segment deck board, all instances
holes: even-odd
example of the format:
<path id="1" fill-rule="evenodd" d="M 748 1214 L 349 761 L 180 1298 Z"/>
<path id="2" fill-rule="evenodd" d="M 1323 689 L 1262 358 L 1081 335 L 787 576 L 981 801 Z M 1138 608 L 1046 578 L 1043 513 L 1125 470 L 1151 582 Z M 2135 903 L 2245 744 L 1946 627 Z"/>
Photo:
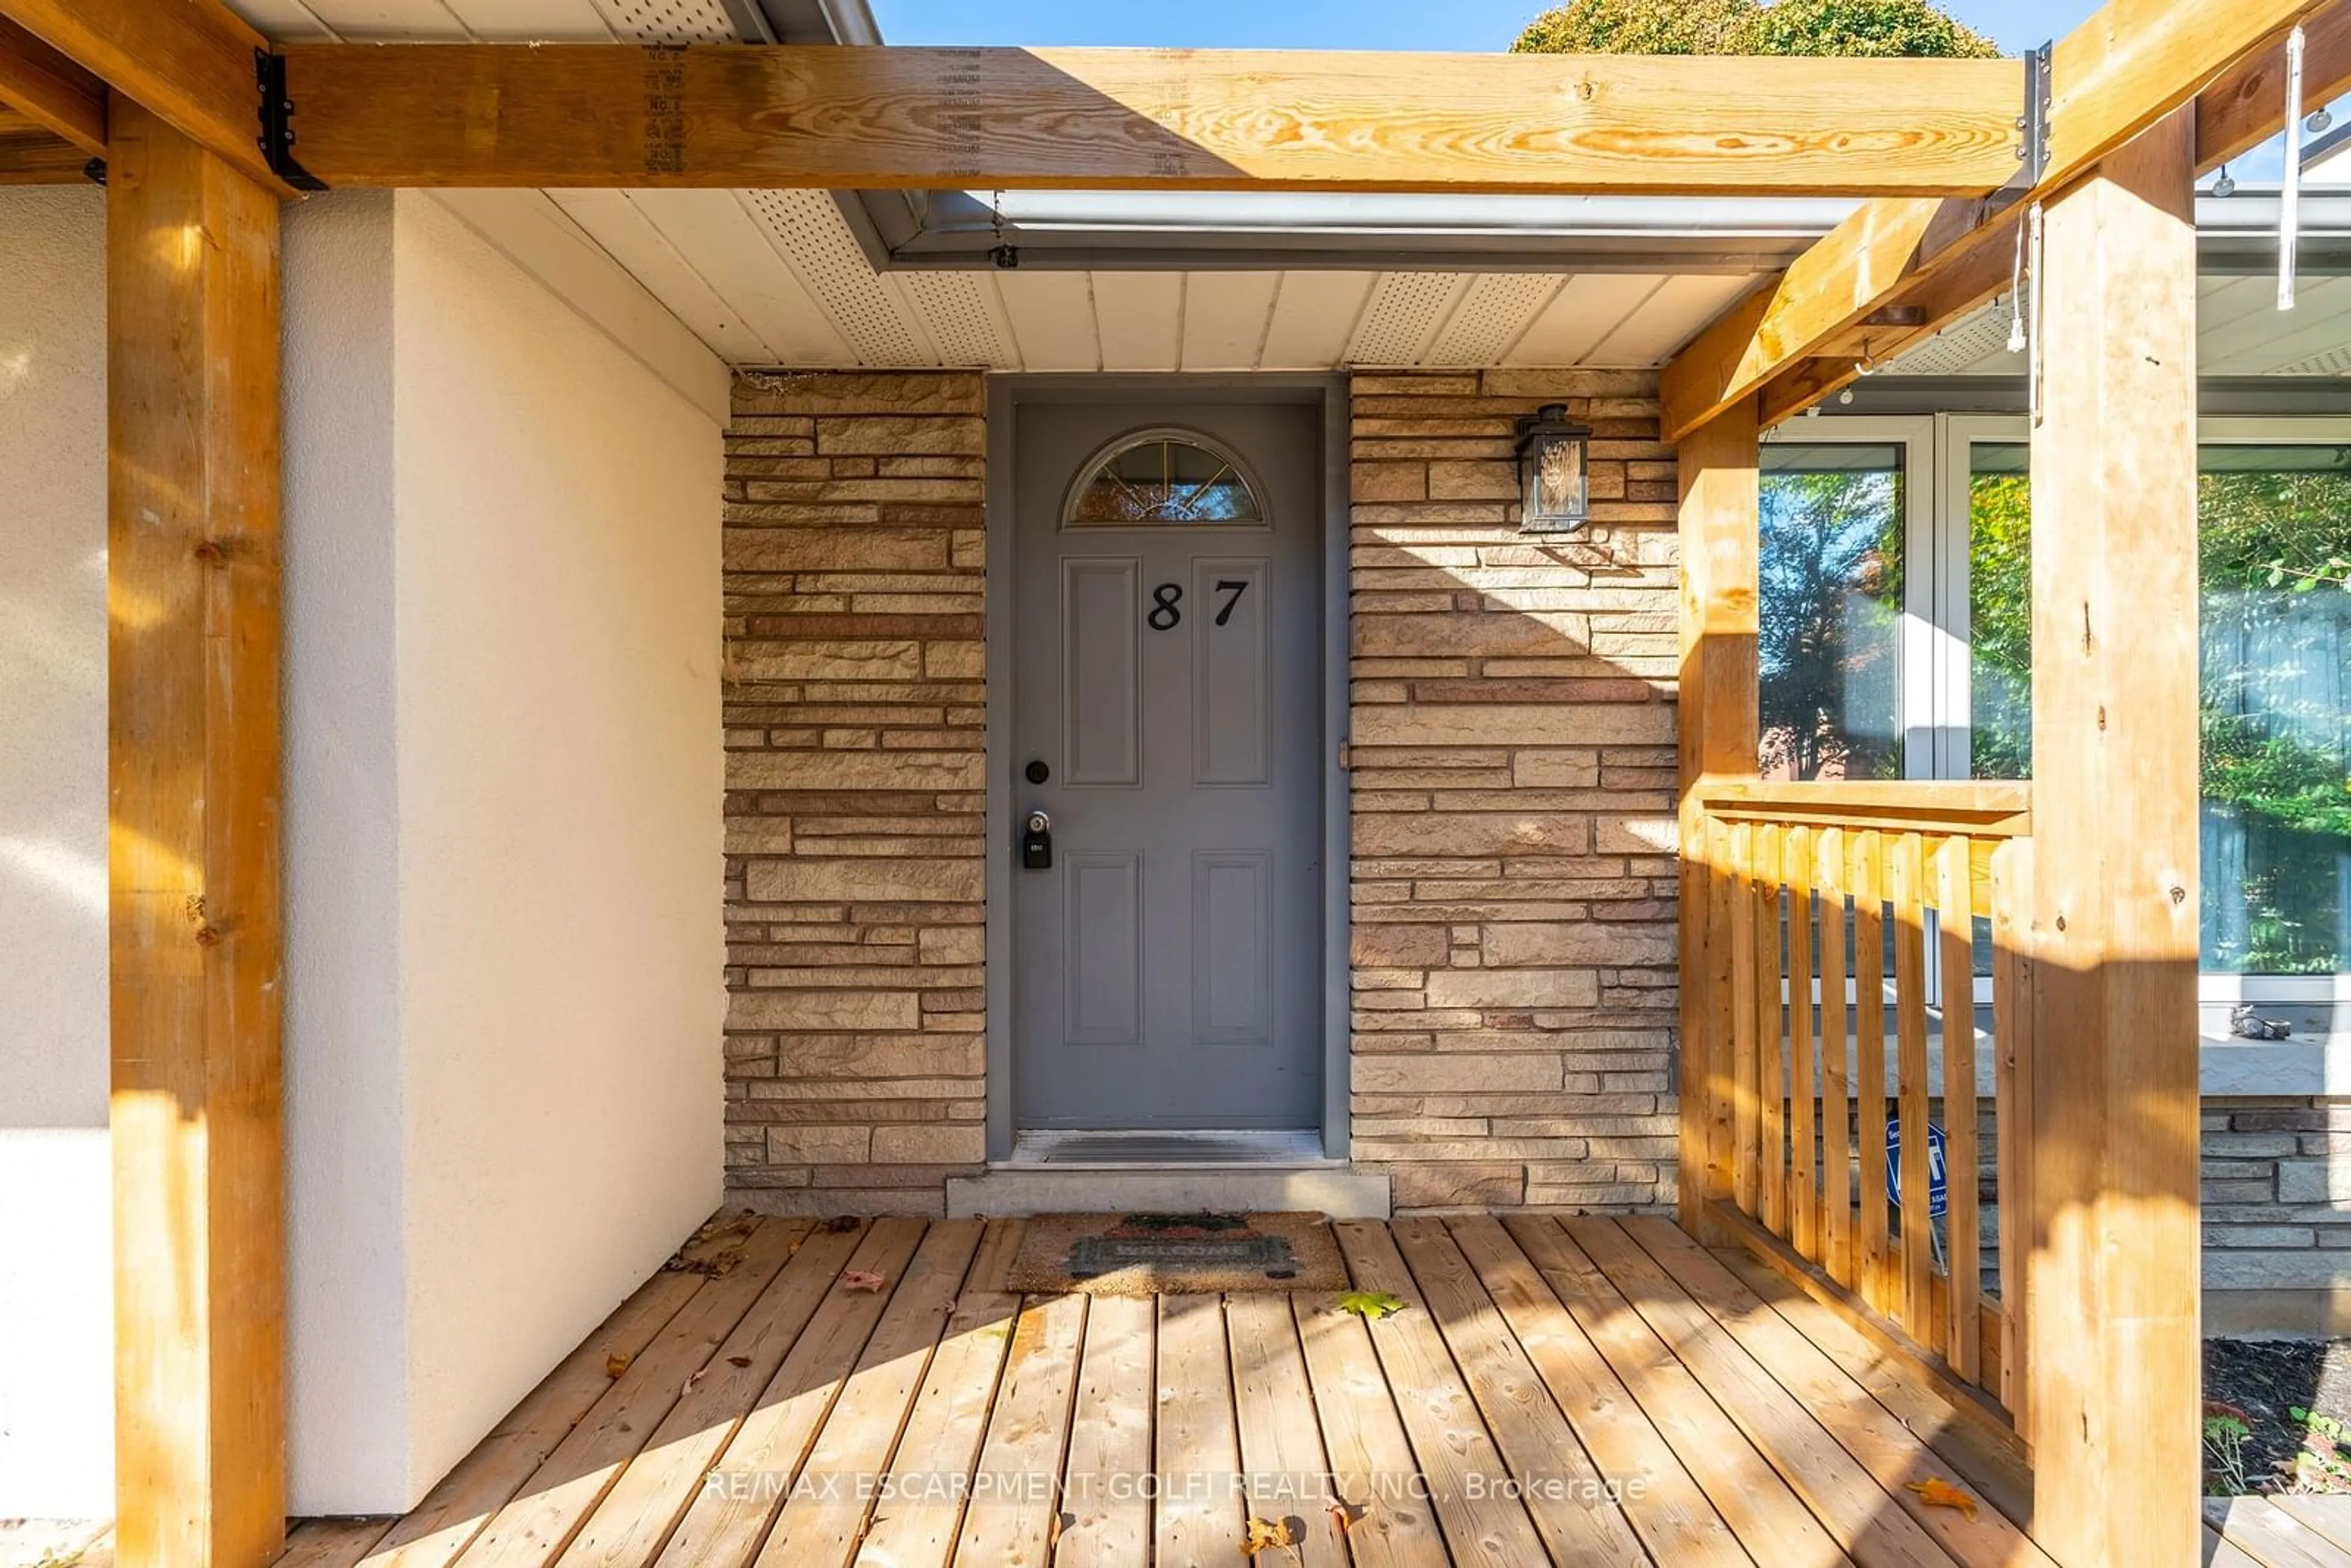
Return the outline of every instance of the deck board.
<path id="1" fill-rule="evenodd" d="M 776 1370 L 837 1279 L 856 1240 L 854 1235 L 822 1233 L 800 1238 L 789 1260 L 705 1365 L 693 1374 L 680 1399 L 649 1438 L 644 1454 L 630 1465 L 597 1507 L 559 1559 L 562 1568 L 633 1568 L 658 1554 L 691 1504 L 708 1468 L 730 1440 L 742 1416 Z"/>
<path id="2" fill-rule="evenodd" d="M 1347 1560 L 1342 1524 L 1332 1513 L 1323 1478 L 1330 1474 L 1296 1323 L 1287 1299 L 1277 1294 L 1236 1294 L 1226 1298 L 1226 1318 L 1239 1435 L 1239 1473 L 1250 1479 L 1250 1512 L 1290 1521 L 1299 1548 L 1306 1561 L 1338 1564 Z"/>
<path id="3" fill-rule="evenodd" d="M 1946 1406 L 1797 1293 L 1696 1246 L 1665 1222 L 1520 1214 L 1335 1226 L 1353 1281 L 1403 1299 L 1404 1312 L 1367 1323 L 1321 1295 L 1016 1296 L 1003 1288 L 1021 1222 L 882 1219 L 841 1231 L 776 1219 L 734 1229 L 731 1267 L 662 1273 L 632 1296 L 403 1521 L 309 1521 L 295 1528 L 279 1568 L 448 1568 L 455 1559 L 594 1567 L 1076 1568 L 1237 1563 L 1247 1517 L 1293 1520 L 1309 1568 L 1531 1568 L 1570 1563 L 1784 1568 L 2047 1564 L 2001 1501 L 2023 1494 L 2024 1477 L 1973 1465 Z M 2252 1499 L 2207 1504 L 2215 1568 L 2351 1568 L 2351 1510 L 2335 1499 Z M 1957 1480 L 1986 1503 L 1974 1524 L 1922 1509 L 1903 1487 L 1928 1477 Z M 883 1274 L 881 1291 L 848 1290 L 844 1268 Z M 1541 1479 L 1572 1500 L 1518 1492 Z"/>
<path id="4" fill-rule="evenodd" d="M 1571 1237 L 1611 1277 L 1634 1308 L 1691 1371 L 1862 1568 L 1952 1568 L 1953 1561 L 1813 1413 L 1788 1395 L 1713 1317 L 1686 1294 L 1612 1218 L 1579 1218 L 1561 1222 Z"/>
<path id="5" fill-rule="evenodd" d="M 841 1568 L 852 1555 L 875 1498 L 858 1479 L 886 1471 L 980 1239 L 980 1221 L 956 1220 L 933 1225 L 899 1281 L 856 1366 L 841 1390 L 806 1461 L 805 1469 L 820 1485 L 789 1503 L 757 1556 L 763 1568 Z"/>
<path id="6" fill-rule="evenodd" d="M 1759 1564 L 1843 1564 L 1849 1561 L 1821 1524 L 1661 1337 L 1652 1331 L 1601 1268 L 1552 1221 L 1542 1216 L 1512 1216 L 1505 1227 L 1671 1445 L 1676 1455 Z"/>
<path id="7" fill-rule="evenodd" d="M 1421 1474 L 1428 1478 L 1433 1503 L 1454 1563 L 1509 1568 L 1548 1561 L 1537 1528 L 1519 1498 L 1479 1487 L 1479 1480 L 1509 1473 L 1386 1225 L 1352 1221 L 1336 1227 L 1352 1278 L 1359 1288 L 1390 1293 L 1405 1302 L 1405 1310 L 1373 1325 L 1371 1337 L 1394 1394 Z"/>
<path id="8" fill-rule="evenodd" d="M 730 1272 L 710 1280 L 642 1353 L 617 1367 L 607 1392 L 554 1450 L 525 1486 L 457 1559 L 458 1568 L 542 1568 L 564 1549 L 681 1397 L 689 1378 L 702 1370 L 788 1262 L 801 1232 L 781 1221 L 755 1228 L 743 1242 L 741 1260 Z"/>
<path id="9" fill-rule="evenodd" d="M 1624 1512 L 1656 1561 L 1697 1568 L 1736 1568 L 1752 1560 L 1593 1344 L 1549 1291 L 1533 1266 L 1494 1218 L 1483 1218 L 1453 1221 L 1453 1238 L 1600 1470 L 1624 1489 Z"/>
<path id="10" fill-rule="evenodd" d="M 1928 1506 L 1910 1488 L 1936 1480 L 1972 1496 L 1971 1485 L 1830 1359 L 1771 1311 L 1725 1268 L 1677 1227 L 1663 1219 L 1625 1220 L 1621 1227 L 1791 1395 L 1794 1396 L 1947 1552 L 1968 1568 L 2056 1568 L 2025 1534 L 1996 1510 L 1979 1508 L 1973 1519 L 1956 1508 Z"/>
<path id="11" fill-rule="evenodd" d="M 1427 1307 L 1466 1380 L 1510 1476 L 1533 1478 L 1550 1471 L 1557 1482 L 1527 1488 L 1526 1506 L 1555 1562 L 1633 1566 L 1648 1560 L 1601 1475 L 1455 1243 L 1437 1219 L 1396 1221 L 1392 1230 Z"/>
<path id="12" fill-rule="evenodd" d="M 887 1496 L 877 1504 L 864 1541 L 870 1561 L 903 1568 L 947 1568 L 963 1520 L 964 1506 L 1019 1312 L 1020 1299 L 1002 1289 L 1006 1270 L 1023 1229 L 1019 1220 L 991 1220 L 930 1364 L 889 1468 Z"/>
<path id="13" fill-rule="evenodd" d="M 1157 1331 L 1155 1303 L 1145 1298 L 1102 1298 L 1090 1303 L 1064 1476 L 1063 1511 L 1068 1519 L 1054 1559 L 1055 1568 L 1127 1568 L 1148 1561 L 1152 1530 L 1150 1496 L 1134 1479 L 1152 1471 Z"/>
<path id="14" fill-rule="evenodd" d="M 831 1287 L 725 1448 L 717 1464 L 718 1482 L 701 1489 L 656 1562 L 674 1568 L 741 1568 L 752 1560 L 798 1484 L 803 1463 L 842 1385 L 881 1317 L 888 1294 L 850 1290 L 844 1275 Z M 848 1270 L 897 1279 L 918 1245 L 925 1228 L 918 1220 L 882 1219 L 869 1228 L 849 1260 Z"/>

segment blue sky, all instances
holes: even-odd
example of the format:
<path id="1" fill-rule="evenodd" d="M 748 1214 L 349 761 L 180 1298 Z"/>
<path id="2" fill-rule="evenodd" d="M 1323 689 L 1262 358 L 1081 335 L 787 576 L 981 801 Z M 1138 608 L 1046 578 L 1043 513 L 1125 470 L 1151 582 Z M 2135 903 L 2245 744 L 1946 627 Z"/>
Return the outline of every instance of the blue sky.
<path id="1" fill-rule="evenodd" d="M 1504 48 L 1528 19 L 1546 7 L 1539 0 L 870 0 L 886 41 L 908 44 L 996 44 L 1487 50 Z M 2090 13 L 2095 0 L 1956 0 L 1945 8 L 2012 53 L 2066 32 Z"/>

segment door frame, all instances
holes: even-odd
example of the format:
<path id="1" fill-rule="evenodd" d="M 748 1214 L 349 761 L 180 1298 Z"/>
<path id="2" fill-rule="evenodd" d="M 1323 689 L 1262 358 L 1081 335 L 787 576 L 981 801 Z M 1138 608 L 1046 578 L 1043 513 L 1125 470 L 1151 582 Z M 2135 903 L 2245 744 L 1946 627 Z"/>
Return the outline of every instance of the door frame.
<path id="1" fill-rule="evenodd" d="M 1349 732 L 1348 654 L 1348 377 L 1331 373 L 991 373 L 987 379 L 985 464 L 985 717 L 986 1104 L 987 1155 L 991 1163 L 1009 1158 L 1015 1139 L 1015 1029 L 1013 765 L 1017 619 L 1014 613 L 1018 529 L 1014 527 L 1013 453 L 1019 412 L 1028 405 L 1116 401 L 1185 402 L 1289 402 L 1318 407 L 1321 413 L 1322 708 L 1324 741 L 1322 762 L 1323 1081 L 1321 1134 L 1326 1158 L 1346 1160 L 1350 1150 L 1349 1090 L 1350 847 L 1348 780 L 1339 760 Z"/>

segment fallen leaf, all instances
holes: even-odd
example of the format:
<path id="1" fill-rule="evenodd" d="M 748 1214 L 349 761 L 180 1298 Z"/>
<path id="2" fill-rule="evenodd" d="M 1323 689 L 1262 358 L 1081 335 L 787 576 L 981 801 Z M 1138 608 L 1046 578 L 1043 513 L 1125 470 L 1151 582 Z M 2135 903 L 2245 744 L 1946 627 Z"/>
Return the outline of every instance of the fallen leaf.
<path id="1" fill-rule="evenodd" d="M 1976 1500 L 1964 1491 L 1938 1478 L 1929 1479 L 1907 1484 L 1906 1489 L 1918 1495 L 1925 1505 L 1932 1507 L 1944 1507 L 1957 1510 L 1970 1522 L 1977 1518 L 1978 1507 Z"/>
<path id="2" fill-rule="evenodd" d="M 1049 1525 L 1047 1561 L 1050 1563 L 1055 1553 L 1055 1549 L 1065 1531 L 1075 1527 L 1077 1521 L 1074 1512 L 1063 1511 L 1055 1512 Z"/>
<path id="3" fill-rule="evenodd" d="M 1384 1291 L 1363 1290 L 1353 1290 L 1341 1293 L 1335 1303 L 1339 1310 L 1371 1321 L 1395 1314 L 1404 1310 L 1405 1303 L 1395 1295 Z"/>
<path id="4" fill-rule="evenodd" d="M 706 1367 L 694 1371 L 684 1382 L 681 1390 L 681 1397 L 686 1395 L 690 1395 L 703 1379 L 707 1370 Z"/>
<path id="5" fill-rule="evenodd" d="M 1244 1555 L 1253 1558 L 1265 1550 L 1272 1547 L 1295 1548 L 1297 1542 L 1290 1520 L 1286 1518 L 1275 1521 L 1251 1515 L 1247 1521 L 1247 1530 L 1240 1549 Z"/>
<path id="6" fill-rule="evenodd" d="M 748 1368 L 752 1364 L 752 1358 L 747 1356 L 737 1355 L 726 1358 L 729 1364 L 738 1368 Z"/>
<path id="7" fill-rule="evenodd" d="M 831 1233 L 841 1234 L 856 1230 L 862 1222 L 855 1217 L 851 1215 L 839 1215 L 826 1220 L 822 1228 Z"/>
<path id="8" fill-rule="evenodd" d="M 945 1315 L 951 1316 L 957 1311 L 958 1303 L 956 1299 L 952 1297 L 946 1299 L 942 1305 L 942 1311 Z"/>
<path id="9" fill-rule="evenodd" d="M 631 1354 L 608 1354 L 605 1364 L 605 1369 L 608 1378 L 617 1379 L 624 1374 L 633 1359 Z"/>
<path id="10" fill-rule="evenodd" d="M 1337 1531 L 1343 1537 L 1348 1533 L 1353 1524 L 1369 1513 L 1371 1507 L 1370 1502 L 1350 1503 L 1343 1500 L 1331 1505 L 1328 1510 Z"/>
<path id="11" fill-rule="evenodd" d="M 851 1270 L 843 1271 L 840 1278 L 840 1283 L 846 1290 L 854 1292 L 880 1292 L 887 1282 L 885 1276 L 872 1271 Z"/>

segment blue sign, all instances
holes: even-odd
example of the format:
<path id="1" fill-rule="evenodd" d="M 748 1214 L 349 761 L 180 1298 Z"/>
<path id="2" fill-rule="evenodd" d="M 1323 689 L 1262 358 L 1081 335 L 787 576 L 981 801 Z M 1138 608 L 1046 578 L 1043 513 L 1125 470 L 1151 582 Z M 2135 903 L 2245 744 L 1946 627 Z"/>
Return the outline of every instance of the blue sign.
<path id="1" fill-rule="evenodd" d="M 1929 1192 L 1928 1214 L 1931 1220 L 1948 1217 L 1947 1139 L 1943 1129 L 1929 1123 L 1928 1128 L 1928 1167 Z M 1889 1117 L 1886 1131 L 1887 1190 L 1897 1207 L 1900 1200 L 1900 1129 L 1898 1117 Z"/>

